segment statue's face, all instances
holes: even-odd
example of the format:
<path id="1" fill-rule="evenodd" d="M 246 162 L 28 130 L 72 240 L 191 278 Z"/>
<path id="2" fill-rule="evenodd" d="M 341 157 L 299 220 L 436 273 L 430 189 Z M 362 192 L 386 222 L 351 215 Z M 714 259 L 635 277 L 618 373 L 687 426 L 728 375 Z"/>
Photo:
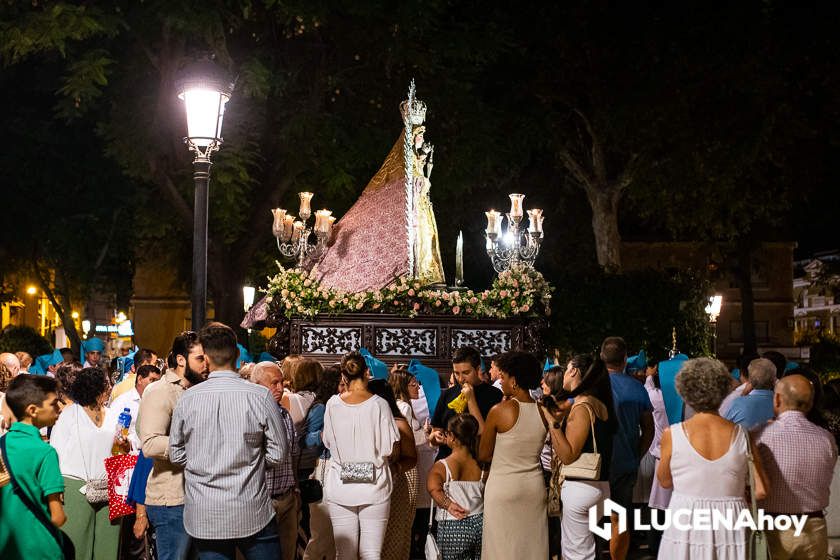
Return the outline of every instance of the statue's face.
<path id="1" fill-rule="evenodd" d="M 424 142 L 424 134 L 425 133 L 421 132 L 415 136 L 414 141 L 415 150 L 420 150 Z"/>

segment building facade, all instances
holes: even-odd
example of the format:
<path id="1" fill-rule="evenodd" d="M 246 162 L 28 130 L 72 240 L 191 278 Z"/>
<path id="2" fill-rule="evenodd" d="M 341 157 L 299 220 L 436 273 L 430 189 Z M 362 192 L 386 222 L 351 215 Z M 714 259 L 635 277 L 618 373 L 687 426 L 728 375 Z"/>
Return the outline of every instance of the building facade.
<path id="1" fill-rule="evenodd" d="M 724 296 L 720 315 L 712 327 L 716 334 L 716 347 L 718 357 L 732 364 L 739 355 L 743 344 L 741 317 L 741 296 L 737 281 L 725 272 L 719 252 L 713 245 L 688 242 L 624 242 L 622 246 L 622 263 L 625 271 L 650 269 L 672 272 L 684 270 L 706 271 L 714 284 L 712 292 Z M 792 359 L 800 359 L 799 349 L 794 346 L 793 252 L 795 243 L 764 243 L 753 256 L 755 266 L 752 275 L 752 286 L 754 295 L 755 325 L 757 340 L 760 351 L 777 350 Z"/>

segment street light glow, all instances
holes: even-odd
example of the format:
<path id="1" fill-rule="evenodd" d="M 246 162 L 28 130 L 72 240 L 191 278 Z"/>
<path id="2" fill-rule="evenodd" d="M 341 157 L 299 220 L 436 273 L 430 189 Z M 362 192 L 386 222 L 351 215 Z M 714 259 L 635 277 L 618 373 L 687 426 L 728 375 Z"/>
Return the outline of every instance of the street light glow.
<path id="1" fill-rule="evenodd" d="M 30 295 L 35 295 L 37 292 L 37 288 L 34 286 L 30 286 L 26 289 L 26 293 Z"/>
<path id="2" fill-rule="evenodd" d="M 80 315 L 78 311 L 74 311 L 71 313 L 71 317 L 74 319 L 78 319 L 80 316 Z"/>
<path id="3" fill-rule="evenodd" d="M 243 286 L 243 294 L 244 310 L 246 313 L 249 311 L 253 304 L 255 296 L 255 288 L 251 286 Z"/>
<path id="4" fill-rule="evenodd" d="M 221 130 L 225 105 L 230 97 L 221 92 L 204 89 L 191 89 L 181 93 L 179 97 L 184 100 L 186 109 L 187 119 L 188 137 L 198 146 L 205 147 L 215 140 L 221 138 Z"/>
<path id="5" fill-rule="evenodd" d="M 717 294 L 710 297 L 707 306 L 705 307 L 705 311 L 709 318 L 710 322 L 716 322 L 720 314 L 722 306 L 722 295 Z"/>

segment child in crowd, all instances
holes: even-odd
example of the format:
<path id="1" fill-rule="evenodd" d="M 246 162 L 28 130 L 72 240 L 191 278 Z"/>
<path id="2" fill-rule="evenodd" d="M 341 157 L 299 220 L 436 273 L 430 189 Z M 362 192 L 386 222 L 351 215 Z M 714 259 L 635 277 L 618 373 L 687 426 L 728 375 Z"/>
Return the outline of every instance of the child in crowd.
<path id="1" fill-rule="evenodd" d="M 479 431 L 478 421 L 467 412 L 451 418 L 447 426 L 446 443 L 452 450 L 452 454 L 445 459 L 436 462 L 428 476 L 427 485 L 430 494 L 438 509 L 436 517 L 438 521 L 437 541 L 443 560 L 478 560 L 481 556 L 483 513 L 484 473 L 477 462 Z"/>
<path id="2" fill-rule="evenodd" d="M 64 557 L 63 549 L 70 543 L 58 542 L 65 537 L 55 529 L 66 522 L 62 499 L 64 484 L 56 451 L 41 439 L 39 430 L 54 425 L 60 413 L 60 402 L 57 395 L 57 383 L 54 378 L 43 376 L 19 375 L 10 383 L 5 401 L 17 420 L 2 439 L 4 462 L 14 481 L 0 488 L 0 557 L 7 559 L 56 559 Z"/>

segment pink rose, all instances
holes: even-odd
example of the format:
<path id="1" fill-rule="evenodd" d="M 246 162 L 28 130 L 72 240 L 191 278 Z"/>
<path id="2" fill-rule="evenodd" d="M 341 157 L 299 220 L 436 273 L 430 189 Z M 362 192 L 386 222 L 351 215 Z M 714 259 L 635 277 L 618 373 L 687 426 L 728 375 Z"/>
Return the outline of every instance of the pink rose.
<path id="1" fill-rule="evenodd" d="M 363 302 L 360 302 L 356 304 L 356 310 L 361 310 L 363 307 Z"/>
<path id="2" fill-rule="evenodd" d="M 507 297 L 508 293 L 506 290 L 502 290 L 499 292 L 499 296 L 502 298 L 503 298 Z"/>
<path id="3" fill-rule="evenodd" d="M 449 293 L 444 292 L 442 295 L 442 297 L 444 300 L 448 300 L 450 297 Z"/>
<path id="4" fill-rule="evenodd" d="M 474 305 L 475 304 L 479 301 L 478 300 L 476 297 L 471 297 L 469 301 L 469 303 Z"/>
<path id="5" fill-rule="evenodd" d="M 525 304 L 520 309 L 521 312 L 525 313 L 529 311 L 530 309 L 529 305 Z"/>
<path id="6" fill-rule="evenodd" d="M 409 289 L 408 291 L 408 295 L 411 296 L 415 296 L 415 292 L 414 289 Z"/>
<path id="7" fill-rule="evenodd" d="M 514 309 L 516 309 L 518 306 L 517 302 L 515 300 L 511 302 L 511 307 Z"/>
<path id="8" fill-rule="evenodd" d="M 381 306 L 380 305 L 379 303 L 375 303 L 372 307 L 373 309 L 377 309 Z"/>
<path id="9" fill-rule="evenodd" d="M 456 305 L 452 309 L 453 314 L 457 315 L 460 314 L 461 309 L 460 308 L 460 307 Z"/>
<path id="10" fill-rule="evenodd" d="M 512 283 L 513 287 L 519 287 L 519 283 L 518 280 L 514 280 Z"/>
<path id="11" fill-rule="evenodd" d="M 343 301 L 343 302 L 346 306 L 349 302 L 349 299 L 348 298 L 344 298 Z"/>
<path id="12" fill-rule="evenodd" d="M 292 308 L 292 304 L 290 302 L 286 302 L 286 309 L 290 309 Z"/>
<path id="13" fill-rule="evenodd" d="M 307 287 L 311 286 L 312 282 L 310 279 L 306 279 L 304 282 L 304 286 Z"/>
<path id="14" fill-rule="evenodd" d="M 288 297 L 289 293 L 289 291 L 285 288 L 281 290 L 281 296 L 284 298 Z"/>
<path id="15" fill-rule="evenodd" d="M 471 307 L 467 307 L 466 309 L 466 313 L 469 314 L 473 313 L 472 312 L 472 308 Z"/>
<path id="16" fill-rule="evenodd" d="M 420 304 L 418 303 L 414 303 L 413 306 L 414 311 L 418 311 L 420 308 Z"/>
<path id="17" fill-rule="evenodd" d="M 398 300 L 394 300 L 393 303 L 393 305 L 398 306 L 400 305 L 400 302 Z"/>
<path id="18" fill-rule="evenodd" d="M 440 307 L 442 303 L 441 300 L 436 300 L 434 304 L 436 307 Z"/>

